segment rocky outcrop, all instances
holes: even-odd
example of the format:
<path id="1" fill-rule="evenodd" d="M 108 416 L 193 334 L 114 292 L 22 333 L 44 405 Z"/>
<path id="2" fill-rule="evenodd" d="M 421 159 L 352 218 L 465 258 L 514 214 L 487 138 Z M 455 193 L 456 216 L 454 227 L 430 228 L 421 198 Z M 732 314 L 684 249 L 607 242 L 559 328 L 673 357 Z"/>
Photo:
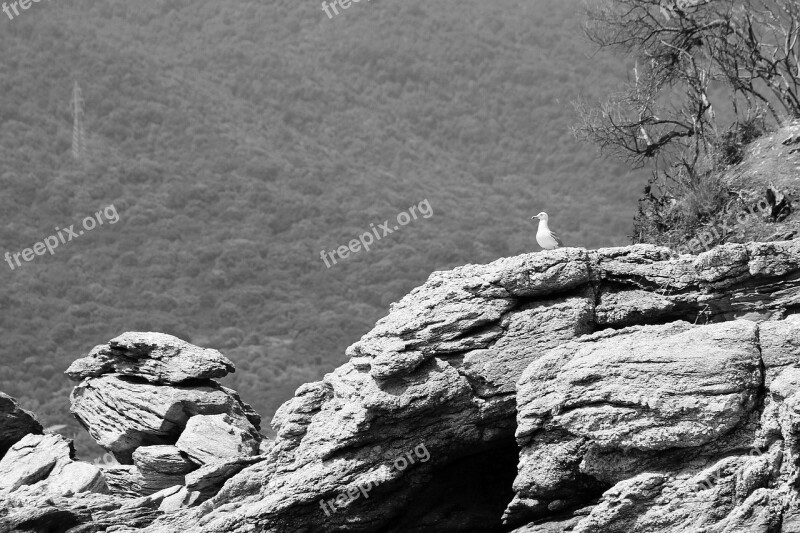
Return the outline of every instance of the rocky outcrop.
<path id="1" fill-rule="evenodd" d="M 25 436 L 29 434 L 42 434 L 43 428 L 33 414 L 21 408 L 15 400 L 4 393 L 0 392 L 0 458 L 2 458 L 11 447 Z"/>
<path id="2" fill-rule="evenodd" d="M 259 432 L 261 417 L 232 390 L 222 386 L 209 377 L 221 377 L 234 369 L 233 364 L 216 350 L 203 349 L 171 336 L 155 333 L 132 332 L 123 334 L 106 344 L 94 348 L 89 355 L 70 366 L 66 374 L 80 382 L 71 395 L 71 410 L 98 443 L 113 454 L 122 465 L 105 468 L 107 483 L 114 494 L 127 497 L 148 496 L 172 487 L 186 485 L 185 475 L 204 465 L 234 459 L 245 459 L 259 455 L 262 436 Z"/>
<path id="3" fill-rule="evenodd" d="M 120 512 L 115 531 L 234 533 L 301 531 L 317 532 L 496 531 L 557 532 L 755 532 L 800 531 L 798 432 L 800 423 L 800 292 L 800 242 L 725 245 L 699 256 L 673 257 L 668 249 L 644 245 L 593 251 L 566 249 L 524 255 L 432 274 L 428 281 L 391 307 L 389 315 L 347 350 L 351 360 L 317 382 L 302 385 L 271 420 L 278 437 L 271 447 L 252 446 L 239 423 L 254 423 L 239 398 L 207 379 L 167 384 L 115 373 L 83 377 L 75 397 L 78 412 L 91 431 L 137 464 L 117 467 L 128 482 L 147 468 L 180 468 L 180 457 L 203 467 L 184 474 L 184 482 L 130 502 L 143 512 L 128 519 L 114 503 L 101 519 Z M 217 460 L 220 442 L 252 456 Z M 205 403 L 195 397 L 197 386 L 219 399 Z M 198 406 L 225 405 L 221 412 L 200 412 Z M 108 383 L 125 388 L 117 397 Z M 162 508 L 158 518 L 143 509 Z M 69 510 L 82 523 L 95 522 Z M 205 435 L 222 437 L 203 443 Z"/>
<path id="4" fill-rule="evenodd" d="M 526 531 L 556 531 L 568 525 L 582 531 L 694 531 L 677 517 L 732 531 L 775 520 L 775 508 L 787 519 L 793 515 L 794 489 L 781 479 L 792 471 L 784 459 L 794 442 L 778 437 L 794 416 L 786 400 L 771 398 L 766 376 L 799 361 L 783 348 L 768 354 L 765 346 L 786 346 L 797 334 L 782 317 L 793 312 L 800 296 L 800 242 L 725 245 L 700 256 L 671 257 L 669 250 L 645 245 L 594 251 L 564 249 L 515 257 L 432 274 L 428 282 L 391 307 L 390 314 L 348 350 L 351 360 L 317 383 L 303 385 L 272 419 L 278 436 L 268 460 L 244 469 L 200 510 L 181 511 L 161 518 L 146 531 L 165 532 L 179 524 L 195 524 L 191 532 L 246 532 L 256 522 L 260 531 L 306 530 L 311 531 L 500 531 L 516 524 Z M 694 503 L 658 527 L 658 517 L 675 493 Z M 423 442 L 431 459 L 411 463 L 409 453 Z M 694 490 L 710 471 L 719 476 L 711 489 Z M 646 528 L 636 529 L 635 517 L 654 512 Z M 778 323 L 788 324 L 769 340 L 762 329 L 777 332 Z M 709 511 L 709 503 L 729 512 Z M 761 456 L 746 455 L 754 448 Z"/>
<path id="5" fill-rule="evenodd" d="M 265 459 L 270 443 L 259 434 L 260 416 L 233 391 L 210 379 L 234 370 L 232 363 L 217 351 L 203 349 L 167 335 L 144 333 L 126 333 L 93 350 L 90 355 L 70 366 L 69 375 L 81 381 L 72 394 L 74 414 L 96 440 L 125 464 L 96 466 L 74 460 L 71 442 L 58 435 L 27 435 L 13 446 L 0 463 L 0 533 L 15 531 L 51 531 L 92 532 L 144 526 L 152 522 L 157 514 L 199 504 L 216 494 L 228 479 L 242 469 Z M 197 470 L 197 474 L 187 481 L 186 476 Z"/>
<path id="6" fill-rule="evenodd" d="M 66 372 L 69 377 L 80 382 L 71 395 L 71 410 L 98 443 L 113 454 L 122 464 L 131 464 L 133 451 L 142 446 L 175 444 L 192 416 L 203 415 L 227 415 L 234 423 L 255 435 L 255 441 L 259 440 L 260 416 L 233 391 L 218 384 L 210 377 L 222 377 L 235 370 L 233 364 L 216 350 L 200 348 L 172 336 L 158 333 L 129 332 L 93 349 L 87 357 L 77 360 Z"/>

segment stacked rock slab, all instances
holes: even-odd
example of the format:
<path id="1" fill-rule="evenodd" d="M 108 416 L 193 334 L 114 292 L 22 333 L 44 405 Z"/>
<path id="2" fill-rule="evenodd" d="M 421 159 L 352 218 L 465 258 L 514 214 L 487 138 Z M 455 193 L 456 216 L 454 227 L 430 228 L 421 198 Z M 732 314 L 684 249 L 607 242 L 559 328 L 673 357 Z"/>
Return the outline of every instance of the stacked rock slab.
<path id="1" fill-rule="evenodd" d="M 257 456 L 262 438 L 260 434 L 260 416 L 232 390 L 224 387 L 212 379 L 222 377 L 235 370 L 234 364 L 216 350 L 201 348 L 169 335 L 158 333 L 128 332 L 94 348 L 87 357 L 75 361 L 66 372 L 69 377 L 80 382 L 71 395 L 71 411 L 99 444 L 114 455 L 121 464 L 105 469 L 108 484 L 114 493 L 128 496 L 149 495 L 177 485 L 186 485 L 185 475 L 205 465 Z"/>

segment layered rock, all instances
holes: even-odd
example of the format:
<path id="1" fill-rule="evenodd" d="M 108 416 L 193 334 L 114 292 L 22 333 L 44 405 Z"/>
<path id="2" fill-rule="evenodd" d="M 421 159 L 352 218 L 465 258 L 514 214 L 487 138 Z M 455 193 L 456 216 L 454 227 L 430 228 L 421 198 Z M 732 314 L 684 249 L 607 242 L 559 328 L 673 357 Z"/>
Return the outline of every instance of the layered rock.
<path id="1" fill-rule="evenodd" d="M 141 528 L 152 522 L 159 513 L 158 508 L 161 501 L 155 500 L 151 501 L 143 500 L 133 502 L 106 494 L 83 493 L 76 497 L 49 496 L 43 497 L 29 494 L 19 490 L 1 499 L 0 532 L 6 533 L 27 532 L 58 532 L 69 531 L 73 533 L 108 531 L 115 531 L 121 528 Z"/>
<path id="2" fill-rule="evenodd" d="M 763 377 L 757 324 L 747 321 L 736 321 L 697 327 L 682 321 L 662 326 L 647 326 L 597 333 L 550 350 L 527 368 L 518 384 L 517 440 L 522 448 L 518 475 L 514 485 L 517 495 L 505 515 L 509 523 L 531 520 L 560 509 L 577 506 L 607 485 L 629 479 L 663 461 L 664 465 L 699 453 L 710 443 L 717 444 L 748 420 L 762 392 Z"/>
<path id="3" fill-rule="evenodd" d="M 87 379 L 75 387 L 71 396 L 71 410 L 100 446 L 113 453 L 122 464 L 132 463 L 132 453 L 140 446 L 175 443 L 192 416 L 226 414 L 256 431 L 260 426 L 260 417 L 250 415 L 251 409 L 229 393 L 227 389 L 212 381 L 188 385 L 159 385 L 138 381 L 133 377 L 114 375 L 106 375 Z"/>
<path id="4" fill-rule="evenodd" d="M 148 496 L 171 487 L 185 485 L 185 475 L 205 464 L 257 456 L 262 438 L 259 434 L 261 417 L 232 390 L 222 386 L 209 377 L 221 377 L 234 369 L 233 364 L 217 351 L 198 347 L 171 336 L 154 333 L 130 332 L 94 349 L 88 356 L 73 363 L 67 373 L 72 379 L 81 380 L 71 395 L 73 413 L 99 444 L 114 455 L 122 465 L 105 469 L 108 485 L 114 493 L 123 496 Z"/>
<path id="5" fill-rule="evenodd" d="M 800 242 L 726 245 L 700 256 L 672 258 L 669 250 L 645 245 L 594 251 L 564 249 L 515 257 L 432 274 L 427 283 L 398 302 L 373 330 L 347 350 L 351 361 L 316 383 L 303 385 L 272 420 L 278 436 L 268 460 L 247 468 L 230 480 L 203 511 L 183 511 L 160 518 L 147 532 L 167 531 L 179 524 L 197 524 L 189 531 L 244 532 L 257 522 L 260 530 L 359 531 L 464 530 L 501 531 L 504 508 L 509 523 L 536 517 L 542 524 L 523 526 L 532 531 L 555 531 L 561 522 L 595 531 L 633 531 L 598 516 L 617 511 L 613 499 L 633 495 L 630 517 L 665 504 L 671 491 L 694 490 L 696 477 L 733 454 L 740 458 L 722 470 L 716 496 L 694 495 L 695 502 L 725 502 L 732 513 L 727 525 L 741 527 L 767 507 L 778 508 L 776 494 L 764 494 L 761 486 L 779 454 L 757 461 L 744 455 L 754 442 L 761 453 L 774 453 L 755 434 L 761 423 L 771 438 L 780 433 L 778 420 L 792 420 L 792 411 L 765 398 L 765 340 L 759 324 L 749 321 L 713 326 L 742 317 L 778 320 L 800 300 Z M 430 451 L 430 460 L 401 470 L 390 466 L 422 441 Z M 522 469 L 517 473 L 513 442 L 517 401 L 531 407 L 520 422 Z M 699 522 L 722 525 L 724 516 L 695 504 L 691 513 L 704 515 Z M 724 484 L 729 477 L 746 479 L 735 500 Z M 368 498 L 338 497 L 360 486 L 373 486 Z M 536 452 L 553 466 L 538 469 L 525 459 Z M 643 468 L 663 469 L 665 491 Z M 518 399 L 514 385 L 524 373 L 530 384 Z M 781 365 L 797 365 L 797 359 L 784 353 L 772 356 Z M 569 396 L 570 386 L 580 387 L 589 397 Z M 758 421 L 765 409 L 773 409 L 772 422 Z M 783 498 L 786 519 L 792 516 L 791 502 Z M 644 323 L 660 327 L 619 329 Z M 606 505 L 596 503 L 610 489 Z"/>
<path id="6" fill-rule="evenodd" d="M 102 467 L 103 473 L 110 491 L 117 496 L 132 497 L 148 496 L 174 486 L 181 486 L 185 484 L 185 474 L 169 474 L 146 469 L 142 470 L 134 465 L 115 465 Z"/>
<path id="7" fill-rule="evenodd" d="M 33 414 L 21 408 L 17 402 L 12 398 L 4 393 L 0 392 L 0 458 L 2 458 L 11 447 L 25 436 L 29 434 L 42 434 L 43 428 Z"/>
<path id="8" fill-rule="evenodd" d="M 61 468 L 72 460 L 71 444 L 59 435 L 30 435 L 25 437 L 12 447 L 4 458 L 0 462 L 0 491 L 12 492 L 24 485 L 31 485 L 47 478 L 57 465 Z"/>
<path id="9" fill-rule="evenodd" d="M 65 464 L 61 467 L 57 467 L 48 478 L 48 493 L 55 494 L 66 497 L 88 492 L 102 494 L 108 493 L 108 488 L 102 470 L 95 465 L 89 463 L 78 461 L 73 461 Z"/>
<path id="10" fill-rule="evenodd" d="M 4 419 L 8 424 L 7 429 L 33 428 L 34 432 L 29 433 L 18 440 L 0 460 L 0 532 L 47 531 L 64 531 L 71 526 L 93 521 L 93 516 L 88 509 L 99 505 L 97 518 L 114 506 L 106 499 L 108 490 L 100 469 L 93 465 L 73 460 L 72 442 L 59 435 L 41 433 L 41 427 L 30 414 L 24 413 L 15 420 Z M 17 404 L 8 397 L 3 397 L 5 405 Z M 144 524 L 127 515 L 130 524 Z M 5 410 L 12 413 L 18 409 Z M 148 523 L 155 517 L 149 516 Z M 17 423 L 21 417 L 23 424 Z"/>
<path id="11" fill-rule="evenodd" d="M 213 463 L 222 459 L 253 456 L 259 453 L 260 436 L 249 423 L 243 423 L 242 419 L 225 414 L 219 415 L 200 415 L 191 417 L 176 444 L 177 447 L 195 462 L 202 465 Z"/>
<path id="12" fill-rule="evenodd" d="M 140 446 L 132 455 L 134 465 L 140 470 L 156 472 L 169 475 L 184 475 L 198 468 L 197 464 L 193 463 L 182 450 L 175 446 L 168 445 Z"/>
<path id="13" fill-rule="evenodd" d="M 800 319 L 792 315 L 800 301 L 800 242 L 725 245 L 701 256 L 672 258 L 669 250 L 645 245 L 593 251 L 566 248 L 433 273 L 427 282 L 399 301 L 374 329 L 347 350 L 351 360 L 319 381 L 301 386 L 272 419 L 278 437 L 266 455 L 215 461 L 184 475 L 184 483 L 129 502 L 143 513 L 128 517 L 112 504 L 110 514 L 118 513 L 117 533 L 141 530 L 154 506 L 165 512 L 143 530 L 150 533 L 194 532 L 475 531 L 598 532 L 755 532 L 800 531 L 797 433 L 800 428 Z M 181 437 L 187 425 L 205 427 L 207 418 L 226 420 L 230 413 L 194 413 L 183 422 L 181 415 L 169 418 L 180 431 L 135 444 L 175 446 L 194 464 L 216 446 Z M 139 450 L 122 447 L 137 464 L 118 467 L 131 480 L 147 465 L 179 465 L 174 449 Z M 132 375 L 103 374 L 84 378 L 83 386 L 110 376 L 131 386 L 171 388 L 210 386 L 208 380 L 158 384 Z M 98 389 L 81 410 L 100 412 L 107 391 Z M 162 416 L 151 404 L 136 419 Z M 249 419 L 246 408 L 234 423 L 213 424 L 216 428 Z M 177 401 L 171 415 L 194 403 Z M 235 447 L 246 441 L 226 431 Z M 70 518 L 92 522 L 70 509 Z M 213 495 L 199 507 L 185 508 Z"/>
<path id="14" fill-rule="evenodd" d="M 107 374 L 116 374 L 141 378 L 155 384 L 178 384 L 195 379 L 220 378 L 236 370 L 233 363 L 216 350 L 198 347 L 173 336 L 161 333 L 147 332 L 127 332 L 111 340 L 107 344 L 96 346 L 87 357 L 76 360 L 65 372 L 71 378 L 77 381 L 91 377 L 96 377 Z"/>
<path id="15" fill-rule="evenodd" d="M 140 446 L 132 455 L 134 465 L 117 465 L 104 467 L 103 471 L 110 489 L 114 494 L 131 497 L 154 494 L 171 487 L 186 485 L 186 474 L 198 469 L 198 465 L 190 460 L 184 453 L 175 446 L 168 445 Z"/>
<path id="16" fill-rule="evenodd" d="M 188 494 L 197 493 L 198 497 L 198 503 L 207 499 L 217 494 L 227 480 L 231 478 L 246 467 L 265 460 L 266 456 L 255 456 L 251 457 L 239 457 L 211 463 L 204 466 L 186 475 L 185 484 Z"/>
<path id="17" fill-rule="evenodd" d="M 104 478 L 99 468 L 93 465 L 73 460 L 73 451 L 71 442 L 59 435 L 52 434 L 40 435 L 29 434 L 13 446 L 0 462 L 0 497 L 14 492 L 24 487 L 34 486 L 34 491 L 44 491 L 49 495 L 70 496 L 84 492 L 106 493 L 107 489 Z"/>

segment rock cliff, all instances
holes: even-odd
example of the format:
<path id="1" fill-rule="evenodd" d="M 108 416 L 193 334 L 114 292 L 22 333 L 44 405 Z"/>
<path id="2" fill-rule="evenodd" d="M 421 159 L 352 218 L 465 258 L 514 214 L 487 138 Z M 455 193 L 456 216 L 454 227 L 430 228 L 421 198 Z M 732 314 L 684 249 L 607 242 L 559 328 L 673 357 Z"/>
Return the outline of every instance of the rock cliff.
<path id="1" fill-rule="evenodd" d="M 391 308 L 389 314 L 347 351 L 351 360 L 315 383 L 305 384 L 274 414 L 275 443 L 265 442 L 258 432 L 259 417 L 233 392 L 212 380 L 234 369 L 223 355 L 155 334 L 130 333 L 113 340 L 72 365 L 67 373 L 80 382 L 73 394 L 73 410 L 95 439 L 126 463 L 103 473 L 108 492 L 86 482 L 86 490 L 44 497 L 46 479 L 17 481 L 1 495 L 0 527 L 22 531 L 269 532 L 424 532 L 512 531 L 525 532 L 800 532 L 797 437 L 800 426 L 800 249 L 800 241 L 721 246 L 699 256 L 671 256 L 669 250 L 646 245 L 591 251 L 572 248 L 529 254 L 437 273 Z"/>

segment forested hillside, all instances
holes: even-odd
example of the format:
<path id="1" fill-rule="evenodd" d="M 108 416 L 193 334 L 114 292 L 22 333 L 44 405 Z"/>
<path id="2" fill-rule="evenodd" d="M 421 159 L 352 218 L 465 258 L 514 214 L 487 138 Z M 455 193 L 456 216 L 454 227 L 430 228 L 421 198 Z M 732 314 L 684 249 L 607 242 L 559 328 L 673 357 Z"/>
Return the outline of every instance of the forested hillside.
<path id="1" fill-rule="evenodd" d="M 222 350 L 239 368 L 227 382 L 268 419 L 302 382 L 315 380 L 345 360 L 344 350 L 388 311 L 388 305 L 425 280 L 432 271 L 538 249 L 530 216 L 545 209 L 566 245 L 593 247 L 625 244 L 645 176 L 599 158 L 593 148 L 576 143 L 570 135 L 573 98 L 601 98 L 626 76 L 628 66 L 608 55 L 594 55 L 580 33 L 581 11 L 579 1 L 521 0 L 363 1 L 331 20 L 316 1 L 194 0 L 62 0 L 34 5 L 13 20 L 0 16 L 0 202 L 1 252 L 18 252 L 113 203 L 120 223 L 100 227 L 12 271 L 4 261 L 0 289 L 0 388 L 40 415 L 45 425 L 68 424 L 67 434 L 78 430 L 68 411 L 69 381 L 61 374 L 71 361 L 126 330 L 154 330 Z M 328 269 L 320 258 L 320 250 L 333 250 L 427 198 L 434 216 L 415 221 Z M 75 80 L 84 89 L 87 148 L 85 161 L 73 161 L 71 99 Z"/>

